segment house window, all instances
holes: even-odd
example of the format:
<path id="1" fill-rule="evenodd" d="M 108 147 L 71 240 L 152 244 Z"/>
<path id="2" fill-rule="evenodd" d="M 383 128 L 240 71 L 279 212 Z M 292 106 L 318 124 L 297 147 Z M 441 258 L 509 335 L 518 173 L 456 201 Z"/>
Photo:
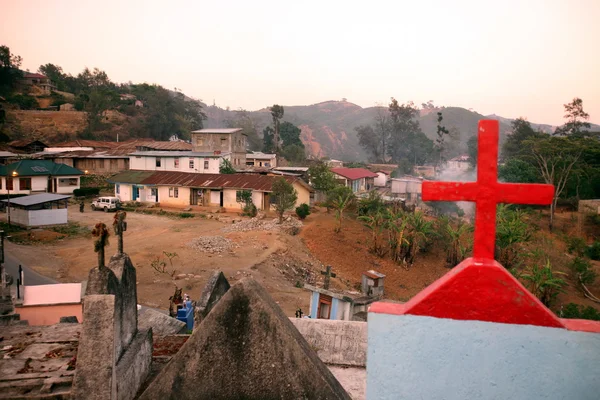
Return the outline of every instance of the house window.
<path id="1" fill-rule="evenodd" d="M 225 138 L 221 138 L 221 147 L 226 147 L 227 143 L 227 139 Z"/>
<path id="2" fill-rule="evenodd" d="M 206 160 L 204 162 L 204 168 L 205 170 L 209 169 L 209 162 L 210 161 Z"/>
<path id="3" fill-rule="evenodd" d="M 156 157 L 156 167 L 161 167 L 161 159 L 160 157 Z"/>
<path id="4" fill-rule="evenodd" d="M 176 186 L 175 188 L 171 187 L 169 189 L 169 197 L 176 198 L 178 198 L 178 189 Z"/>
<path id="5" fill-rule="evenodd" d="M 179 158 L 174 158 L 174 168 L 179 168 L 179 164 L 180 160 Z"/>
<path id="6" fill-rule="evenodd" d="M 20 178 L 19 181 L 19 186 L 20 190 L 31 190 L 31 178 Z"/>
<path id="7" fill-rule="evenodd" d="M 59 179 L 59 186 L 77 186 L 78 182 L 78 178 L 63 178 Z"/>
<path id="8" fill-rule="evenodd" d="M 191 158 L 189 160 L 189 167 L 190 169 L 194 169 L 194 160 L 195 159 Z"/>
<path id="9" fill-rule="evenodd" d="M 120 194 L 120 184 L 116 184 L 115 186 L 115 190 L 116 194 Z"/>
<path id="10" fill-rule="evenodd" d="M 7 178 L 7 190 L 13 190 L 13 178 Z"/>

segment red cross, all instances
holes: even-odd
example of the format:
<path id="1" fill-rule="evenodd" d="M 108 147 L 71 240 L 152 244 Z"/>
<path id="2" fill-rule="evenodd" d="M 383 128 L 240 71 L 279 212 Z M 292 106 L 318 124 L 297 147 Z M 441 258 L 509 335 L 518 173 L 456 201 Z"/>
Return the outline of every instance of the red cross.
<path id="1" fill-rule="evenodd" d="M 497 178 L 498 146 L 498 120 L 480 120 L 478 131 L 478 149 L 477 182 L 423 182 L 422 193 L 422 201 L 469 201 L 476 202 L 475 230 L 473 258 L 479 258 L 494 259 L 496 220 L 496 204 L 501 203 L 534 204 L 547 205 L 551 203 L 554 193 L 554 186 L 545 184 L 498 183 Z"/>

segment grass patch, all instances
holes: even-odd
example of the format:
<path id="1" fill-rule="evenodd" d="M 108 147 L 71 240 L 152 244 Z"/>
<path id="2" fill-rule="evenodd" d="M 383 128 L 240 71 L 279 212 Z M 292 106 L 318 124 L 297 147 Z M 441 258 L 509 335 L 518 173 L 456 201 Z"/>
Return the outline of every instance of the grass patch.
<path id="1" fill-rule="evenodd" d="M 78 223 L 74 222 L 70 222 L 66 225 L 63 225 L 50 228 L 51 231 L 66 235 L 68 237 L 87 236 L 91 234 L 91 230 L 86 226 L 82 226 Z"/>
<path id="2" fill-rule="evenodd" d="M 195 217 L 193 213 L 183 212 L 178 214 L 178 217 L 182 219 L 191 218 Z"/>

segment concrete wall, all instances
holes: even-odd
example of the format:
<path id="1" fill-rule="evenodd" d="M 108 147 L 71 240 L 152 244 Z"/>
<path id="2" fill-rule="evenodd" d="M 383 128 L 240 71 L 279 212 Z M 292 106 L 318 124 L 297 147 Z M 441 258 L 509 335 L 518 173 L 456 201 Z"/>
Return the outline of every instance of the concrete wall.
<path id="1" fill-rule="evenodd" d="M 25 210 L 11 207 L 10 212 L 11 218 L 11 222 L 23 226 L 42 226 L 62 224 L 66 224 L 68 220 L 67 215 L 67 209 L 34 210 Z"/>
<path id="2" fill-rule="evenodd" d="M 367 323 L 363 322 L 341 321 L 304 318 L 289 318 L 292 322 L 307 341 L 316 352 L 321 360 L 328 364 L 358 366 L 363 367 L 366 365 L 367 343 Z"/>
<path id="3" fill-rule="evenodd" d="M 115 196 L 119 198 L 122 202 L 131 201 L 132 201 L 132 185 L 126 184 L 115 184 Z M 117 193 L 117 185 L 119 188 L 119 193 Z"/>
<path id="4" fill-rule="evenodd" d="M 24 306 L 16 307 L 16 313 L 20 314 L 21 320 L 26 321 L 32 326 L 47 325 L 52 325 L 60 322 L 60 317 L 76 316 L 79 322 L 81 323 L 83 319 L 82 312 L 82 303 L 76 304 L 66 304 L 44 305 Z"/>
<path id="5" fill-rule="evenodd" d="M 56 178 L 57 185 L 56 189 L 56 193 L 67 194 L 72 194 L 74 190 L 80 188 L 80 176 L 61 176 Z M 69 181 L 76 178 L 76 184 L 72 185 Z M 47 183 L 47 177 L 43 177 L 46 179 Z"/>
<path id="6" fill-rule="evenodd" d="M 374 185 L 379 187 L 383 187 L 386 186 L 387 182 L 387 175 L 381 172 L 377 172 L 378 177 L 374 178 Z"/>
<path id="7" fill-rule="evenodd" d="M 296 207 L 303 203 L 309 204 L 310 206 L 310 191 L 305 187 L 298 183 L 294 183 L 293 186 L 296 191 L 297 191 L 298 195 L 298 197 L 296 203 Z"/>
<path id="8" fill-rule="evenodd" d="M 578 211 L 581 213 L 591 213 L 600 214 L 600 199 L 595 199 L 591 200 L 580 200 L 578 204 Z"/>
<path id="9" fill-rule="evenodd" d="M 161 159 L 161 167 L 156 166 L 156 156 L 130 156 L 130 169 L 135 170 L 160 171 L 170 171 L 181 172 L 218 174 L 221 158 L 219 157 L 181 157 L 167 156 L 157 157 Z M 179 159 L 179 166 L 175 167 L 175 159 Z M 193 159 L 193 168 L 190 168 L 190 159 Z M 208 162 L 208 168 L 205 168 L 205 162 Z"/>
<path id="10" fill-rule="evenodd" d="M 561 329 L 527 325 L 519 325 L 474 321 L 456 320 L 418 316 L 369 313 L 367 369 L 367 399 L 379 400 L 394 399 L 461 399 L 529 399 L 569 399 L 588 400 L 597 399 L 600 392 L 600 381 L 597 374 L 597 367 L 600 363 L 600 334 L 572 331 Z"/>
<path id="11" fill-rule="evenodd" d="M 159 186 L 158 189 L 159 199 L 159 203 L 164 206 L 185 207 L 190 205 L 190 188 L 186 187 L 178 187 L 178 197 L 169 197 L 169 186 Z"/>
<path id="12" fill-rule="evenodd" d="M 61 162 L 74 167 L 82 171 L 88 171 L 89 174 L 100 174 L 117 173 L 129 169 L 129 160 L 128 156 L 122 156 L 125 158 L 76 158 L 75 160 L 67 158 L 58 158 L 52 161 L 59 163 Z"/>

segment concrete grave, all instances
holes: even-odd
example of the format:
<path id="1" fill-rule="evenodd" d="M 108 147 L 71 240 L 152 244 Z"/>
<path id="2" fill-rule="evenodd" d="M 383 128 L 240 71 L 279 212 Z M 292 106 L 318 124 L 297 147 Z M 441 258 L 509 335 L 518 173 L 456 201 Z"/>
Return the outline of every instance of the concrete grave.
<path id="1" fill-rule="evenodd" d="M 351 399 L 298 331 L 262 287 L 252 279 L 243 279 L 226 293 L 203 321 L 201 325 L 140 397 L 140 400 L 167 399 Z"/>
<path id="2" fill-rule="evenodd" d="M 185 333 L 187 329 L 186 323 L 173 318 L 168 315 L 152 309 L 146 309 L 138 311 L 138 329 L 142 330 L 151 328 L 152 330 L 153 337 L 173 335 L 176 334 Z"/>
<path id="3" fill-rule="evenodd" d="M 108 235 L 104 224 L 97 224 L 95 230 L 104 235 L 96 243 L 96 250 L 99 254 L 99 266 L 91 270 L 89 275 L 83 309 L 83 326 L 78 350 L 76 370 L 72 392 L 72 399 L 123 400 L 133 399 L 150 372 L 153 345 L 151 329 L 137 330 L 137 307 L 136 272 L 130 259 L 126 254 L 120 252 L 112 257 L 108 267 L 103 266 L 105 240 Z"/>
<path id="4" fill-rule="evenodd" d="M 230 285 L 224 275 L 221 271 L 214 271 L 205 286 L 198 302 L 196 306 L 194 318 L 194 327 L 198 327 L 202 321 L 210 312 L 215 305 L 225 294 L 230 289 Z"/>

